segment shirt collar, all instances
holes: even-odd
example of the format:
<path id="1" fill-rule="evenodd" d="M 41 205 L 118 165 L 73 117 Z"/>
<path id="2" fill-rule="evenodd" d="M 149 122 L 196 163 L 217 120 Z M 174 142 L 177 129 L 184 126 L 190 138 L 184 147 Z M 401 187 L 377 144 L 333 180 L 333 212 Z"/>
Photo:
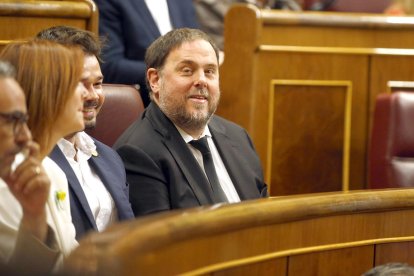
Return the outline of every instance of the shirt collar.
<path id="1" fill-rule="evenodd" d="M 182 129 L 176 125 L 174 124 L 180 134 L 186 143 L 188 143 L 193 140 L 195 140 L 192 136 L 187 133 Z M 213 137 L 212 136 L 210 131 L 207 124 L 203 131 L 200 137 L 198 138 L 201 138 L 205 136 L 209 137 Z"/>
<path id="2" fill-rule="evenodd" d="M 96 146 L 93 140 L 89 135 L 84 132 L 79 132 L 75 134 L 74 139 L 77 150 L 83 153 L 83 154 L 87 156 L 88 160 L 92 155 L 96 154 Z M 62 138 L 57 143 L 60 149 L 61 149 L 65 156 L 69 157 L 74 158 L 76 154 L 76 150 L 73 144 L 69 141 L 63 138 Z"/>

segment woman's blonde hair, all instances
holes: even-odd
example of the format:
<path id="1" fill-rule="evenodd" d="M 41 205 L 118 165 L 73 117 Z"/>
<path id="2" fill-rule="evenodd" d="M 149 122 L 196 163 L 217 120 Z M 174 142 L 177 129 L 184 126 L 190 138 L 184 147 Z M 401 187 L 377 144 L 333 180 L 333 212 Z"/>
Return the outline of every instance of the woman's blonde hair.
<path id="1" fill-rule="evenodd" d="M 13 43 L 6 46 L 0 54 L 0 59 L 7 61 L 13 65 L 16 69 L 16 79 L 22 87 L 26 97 L 29 118 L 28 125 L 32 133 L 34 140 L 39 143 L 41 148 L 48 145 L 51 134 L 57 119 L 62 113 L 66 104 L 75 91 L 82 74 L 84 60 L 82 50 L 74 46 L 64 46 L 51 41 L 33 41 Z"/>

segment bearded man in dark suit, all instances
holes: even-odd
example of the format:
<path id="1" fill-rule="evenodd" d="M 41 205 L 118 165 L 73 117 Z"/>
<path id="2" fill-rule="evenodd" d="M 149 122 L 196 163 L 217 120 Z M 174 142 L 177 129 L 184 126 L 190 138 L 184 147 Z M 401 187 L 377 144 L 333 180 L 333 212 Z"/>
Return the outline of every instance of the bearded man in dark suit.
<path id="1" fill-rule="evenodd" d="M 232 203 L 267 196 L 267 186 L 264 182 L 262 168 L 252 142 L 243 128 L 214 114 L 220 99 L 219 80 L 218 49 L 210 38 L 200 30 L 183 28 L 174 30 L 159 38 L 148 48 L 145 59 L 147 67 L 147 84 L 151 92 L 151 103 L 142 116 L 126 130 L 114 146 L 124 162 L 130 187 L 130 200 L 134 213 L 138 216 L 172 209 L 185 208 L 218 203 Z M 207 144 L 202 150 L 198 144 L 202 141 Z"/>

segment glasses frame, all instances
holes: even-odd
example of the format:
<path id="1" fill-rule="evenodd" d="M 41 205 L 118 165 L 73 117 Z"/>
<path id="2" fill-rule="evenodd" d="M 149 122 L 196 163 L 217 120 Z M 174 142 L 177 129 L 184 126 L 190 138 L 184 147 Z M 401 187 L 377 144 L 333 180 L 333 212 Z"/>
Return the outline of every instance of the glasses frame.
<path id="1" fill-rule="evenodd" d="M 7 123 L 12 125 L 13 134 L 14 136 L 18 135 L 25 125 L 27 125 L 29 118 L 28 114 L 18 111 L 14 111 L 16 112 L 4 113 L 0 112 L 0 118 L 1 118 Z"/>

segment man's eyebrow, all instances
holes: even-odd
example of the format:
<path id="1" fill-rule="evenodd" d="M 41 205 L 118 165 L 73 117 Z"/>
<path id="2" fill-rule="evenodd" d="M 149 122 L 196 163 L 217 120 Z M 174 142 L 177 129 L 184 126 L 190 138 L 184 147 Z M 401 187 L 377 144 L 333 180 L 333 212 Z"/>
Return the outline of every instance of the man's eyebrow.
<path id="1" fill-rule="evenodd" d="M 195 64 L 195 62 L 191 60 L 187 59 L 183 60 L 181 60 L 178 64 L 178 65 L 185 64 L 183 65 L 187 64 L 191 64 L 189 65 L 194 64 Z"/>
<path id="2" fill-rule="evenodd" d="M 191 65 L 198 64 L 195 61 L 187 59 L 183 60 L 178 63 L 178 67 L 180 65 Z M 215 63 L 209 63 L 202 66 L 203 67 L 207 67 L 212 68 L 210 67 L 218 68 L 218 65 Z"/>
<path id="3" fill-rule="evenodd" d="M 210 63 L 205 66 L 207 67 L 211 67 L 218 68 L 218 65 L 215 63 Z"/>
<path id="4" fill-rule="evenodd" d="M 20 120 L 19 119 L 27 118 L 28 115 L 27 112 L 19 111 L 14 111 L 10 112 L 4 112 L 6 113 L 0 112 L 0 116 L 8 120 L 16 119 Z"/>

